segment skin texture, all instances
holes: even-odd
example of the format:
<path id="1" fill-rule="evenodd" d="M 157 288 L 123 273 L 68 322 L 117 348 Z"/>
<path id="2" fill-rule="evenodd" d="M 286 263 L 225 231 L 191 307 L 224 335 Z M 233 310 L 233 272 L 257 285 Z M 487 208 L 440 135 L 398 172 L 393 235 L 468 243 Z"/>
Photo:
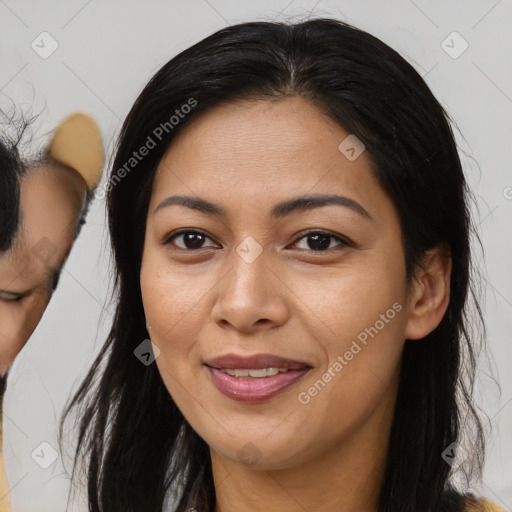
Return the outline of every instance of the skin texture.
<path id="1" fill-rule="evenodd" d="M 351 162 L 337 148 L 349 134 L 299 96 L 277 101 L 245 101 L 218 106 L 193 121 L 176 138 L 159 165 L 148 212 L 140 284 L 150 339 L 161 350 L 156 362 L 167 389 L 194 430 L 209 444 L 217 495 L 216 512 L 325 510 L 376 511 L 395 396 L 400 358 L 405 339 L 419 339 L 437 327 L 448 305 L 450 260 L 441 250 L 433 250 L 411 283 L 407 283 L 398 213 L 372 173 L 372 160 L 367 151 Z M 313 369 L 287 390 L 263 403 L 251 404 L 231 400 L 217 390 L 203 361 L 231 352 L 243 355 L 268 353 L 308 363 Z M 298 401 L 298 394 L 309 389 L 345 353 L 360 333 L 373 325 L 397 302 L 402 308 L 306 405 Z M 369 212 L 371 220 L 346 207 L 329 205 L 275 219 L 268 214 L 276 203 L 307 194 L 336 194 L 354 199 Z M 226 209 L 226 216 L 208 215 L 181 205 L 171 205 L 154 212 L 162 200 L 176 194 L 204 198 Z M 249 264 L 235 250 L 250 235 L 264 251 Z M 320 230 L 332 233 L 329 249 L 314 253 L 314 240 L 304 235 Z M 207 237 L 187 246 L 185 236 L 169 236 L 184 228 L 202 231 Z M 253 462 L 247 465 L 241 454 L 253 453 Z M 336 236 L 352 242 L 345 246 Z"/>
<path id="2" fill-rule="evenodd" d="M 86 193 L 86 183 L 76 171 L 56 163 L 34 168 L 22 178 L 20 194 L 21 225 L 14 244 L 9 251 L 0 255 L 0 373 L 4 375 L 37 326 L 51 298 L 53 286 L 70 251 L 74 240 L 76 227 L 84 204 Z"/>

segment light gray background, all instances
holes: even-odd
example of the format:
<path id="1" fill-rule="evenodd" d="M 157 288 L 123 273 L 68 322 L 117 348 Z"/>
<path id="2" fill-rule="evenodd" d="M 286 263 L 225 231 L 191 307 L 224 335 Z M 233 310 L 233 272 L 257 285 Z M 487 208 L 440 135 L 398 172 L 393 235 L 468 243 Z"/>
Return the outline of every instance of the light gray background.
<path id="1" fill-rule="evenodd" d="M 458 136 L 469 181 L 477 196 L 479 205 L 478 220 L 487 267 L 485 310 L 492 358 L 490 367 L 501 383 L 502 397 L 483 369 L 477 394 L 493 425 L 489 454 L 482 485 L 475 490 L 512 511 L 512 339 L 512 272 L 512 187 L 510 149 L 512 138 L 512 2 L 508 0 L 453 1 L 399 0 L 390 1 L 322 0 L 318 2 L 293 0 L 265 1 L 195 0 L 184 1 L 70 0 L 66 1 L 0 0 L 0 106 L 9 105 L 9 100 L 43 115 L 35 130 L 41 144 L 50 130 L 67 114 L 80 109 L 94 116 L 101 126 L 109 157 L 113 139 L 135 98 L 154 72 L 178 52 L 226 25 L 251 20 L 297 20 L 312 16 L 333 16 L 345 20 L 376 35 L 396 49 L 416 67 L 459 126 L 465 140 Z M 5 458 L 12 489 L 13 511 L 24 512 L 65 511 L 69 484 L 60 458 L 46 470 L 39 468 L 30 455 L 44 441 L 56 448 L 56 422 L 66 401 L 106 338 L 112 311 L 105 307 L 109 291 L 109 253 L 103 201 L 96 201 L 67 263 L 60 284 L 40 325 L 12 367 L 4 406 Z M 456 30 L 470 46 L 455 60 L 443 50 L 441 43 Z M 30 45 L 45 30 L 58 42 L 58 49 L 45 60 Z M 463 42 L 452 35 L 448 42 L 454 53 L 461 49 Z M 68 510 L 87 510 L 76 499 Z"/>

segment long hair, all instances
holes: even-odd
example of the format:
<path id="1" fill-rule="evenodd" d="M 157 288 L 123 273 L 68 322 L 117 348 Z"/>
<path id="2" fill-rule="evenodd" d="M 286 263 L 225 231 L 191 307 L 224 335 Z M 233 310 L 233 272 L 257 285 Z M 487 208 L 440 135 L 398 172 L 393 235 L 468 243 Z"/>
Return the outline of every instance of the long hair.
<path id="1" fill-rule="evenodd" d="M 398 390 L 379 505 L 379 512 L 435 512 L 457 510 L 462 496 L 450 482 L 451 466 L 442 455 L 449 446 L 461 440 L 461 427 L 467 420 L 473 467 L 481 471 L 485 445 L 482 425 L 472 399 L 476 353 L 470 320 L 483 321 L 472 279 L 470 237 L 473 232 L 469 204 L 469 194 L 448 116 L 418 73 L 398 53 L 372 35 L 334 19 L 315 19 L 294 24 L 262 22 L 243 23 L 222 29 L 180 53 L 161 68 L 140 93 L 122 126 L 107 188 L 108 223 L 115 267 L 115 313 L 109 336 L 89 372 L 65 410 L 60 429 L 70 412 L 76 409 L 79 419 L 73 476 L 82 461 L 86 472 L 89 510 L 93 512 L 161 511 L 172 490 L 176 512 L 184 512 L 193 505 L 198 511 L 214 510 L 215 492 L 208 446 L 189 425 L 167 392 L 156 365 L 144 366 L 134 355 L 135 348 L 147 337 L 139 280 L 147 214 L 156 168 L 177 133 L 212 106 L 240 99 L 278 99 L 295 95 L 308 99 L 342 127 L 362 140 L 374 163 L 373 172 L 399 212 L 408 280 L 426 250 L 445 243 L 452 257 L 451 294 L 447 312 L 437 328 L 422 340 L 405 342 Z M 134 151 L 148 144 L 149 136 L 155 145 L 143 159 L 132 161 Z M 185 113 L 176 124 L 169 121 L 177 109 Z"/>

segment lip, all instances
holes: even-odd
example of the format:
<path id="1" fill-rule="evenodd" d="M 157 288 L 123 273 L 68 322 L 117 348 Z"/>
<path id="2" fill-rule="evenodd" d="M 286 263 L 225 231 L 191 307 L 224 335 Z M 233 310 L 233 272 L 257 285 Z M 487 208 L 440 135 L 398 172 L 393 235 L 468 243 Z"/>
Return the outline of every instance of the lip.
<path id="1" fill-rule="evenodd" d="M 206 361 L 205 365 L 210 374 L 213 383 L 219 391 L 229 398 L 241 402 L 255 403 L 268 400 L 290 387 L 308 373 L 313 368 L 306 363 L 270 354 L 259 354 L 251 356 L 242 356 L 234 354 L 228 354 Z M 220 369 L 256 369 L 269 367 L 278 368 L 285 368 L 289 371 L 278 375 L 258 378 L 236 377 L 226 374 Z"/>
<path id="2" fill-rule="evenodd" d="M 282 392 L 300 379 L 310 371 L 312 367 L 307 367 L 301 370 L 293 370 L 273 376 L 259 378 L 235 377 L 229 375 L 221 370 L 207 366 L 214 384 L 219 391 L 229 398 L 238 401 L 252 403 L 266 401 Z"/>
<path id="3" fill-rule="evenodd" d="M 290 359 L 271 354 L 257 354 L 249 356 L 244 356 L 232 353 L 231 353 L 207 360 L 203 363 L 212 368 L 219 369 L 241 369 L 276 368 L 283 368 L 291 370 L 299 370 L 311 366 L 304 362 Z"/>

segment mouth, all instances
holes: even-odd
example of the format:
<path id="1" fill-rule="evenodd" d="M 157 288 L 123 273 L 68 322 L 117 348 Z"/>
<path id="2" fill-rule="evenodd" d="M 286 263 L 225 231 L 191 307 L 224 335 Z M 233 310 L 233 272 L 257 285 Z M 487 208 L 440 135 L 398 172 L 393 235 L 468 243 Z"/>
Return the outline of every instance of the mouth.
<path id="1" fill-rule="evenodd" d="M 230 353 L 204 361 L 204 364 L 210 367 L 221 370 L 248 370 L 269 369 L 276 368 L 280 370 L 295 370 L 302 369 L 306 367 L 311 367 L 308 363 L 271 354 L 258 354 L 247 356 Z"/>
<path id="2" fill-rule="evenodd" d="M 269 367 L 270 368 L 252 369 L 243 369 L 213 368 L 225 373 L 234 377 L 241 378 L 241 377 L 248 378 L 261 378 L 278 375 L 280 373 L 284 373 L 295 370 L 290 370 L 285 368 L 281 368 Z"/>
<path id="3" fill-rule="evenodd" d="M 289 359 L 269 354 L 260 354 L 247 357 L 234 354 L 228 354 L 217 358 L 209 360 L 204 363 L 217 390 L 229 398 L 237 401 L 250 402 L 260 402 L 268 400 L 291 386 L 312 370 L 312 366 L 304 362 Z"/>

